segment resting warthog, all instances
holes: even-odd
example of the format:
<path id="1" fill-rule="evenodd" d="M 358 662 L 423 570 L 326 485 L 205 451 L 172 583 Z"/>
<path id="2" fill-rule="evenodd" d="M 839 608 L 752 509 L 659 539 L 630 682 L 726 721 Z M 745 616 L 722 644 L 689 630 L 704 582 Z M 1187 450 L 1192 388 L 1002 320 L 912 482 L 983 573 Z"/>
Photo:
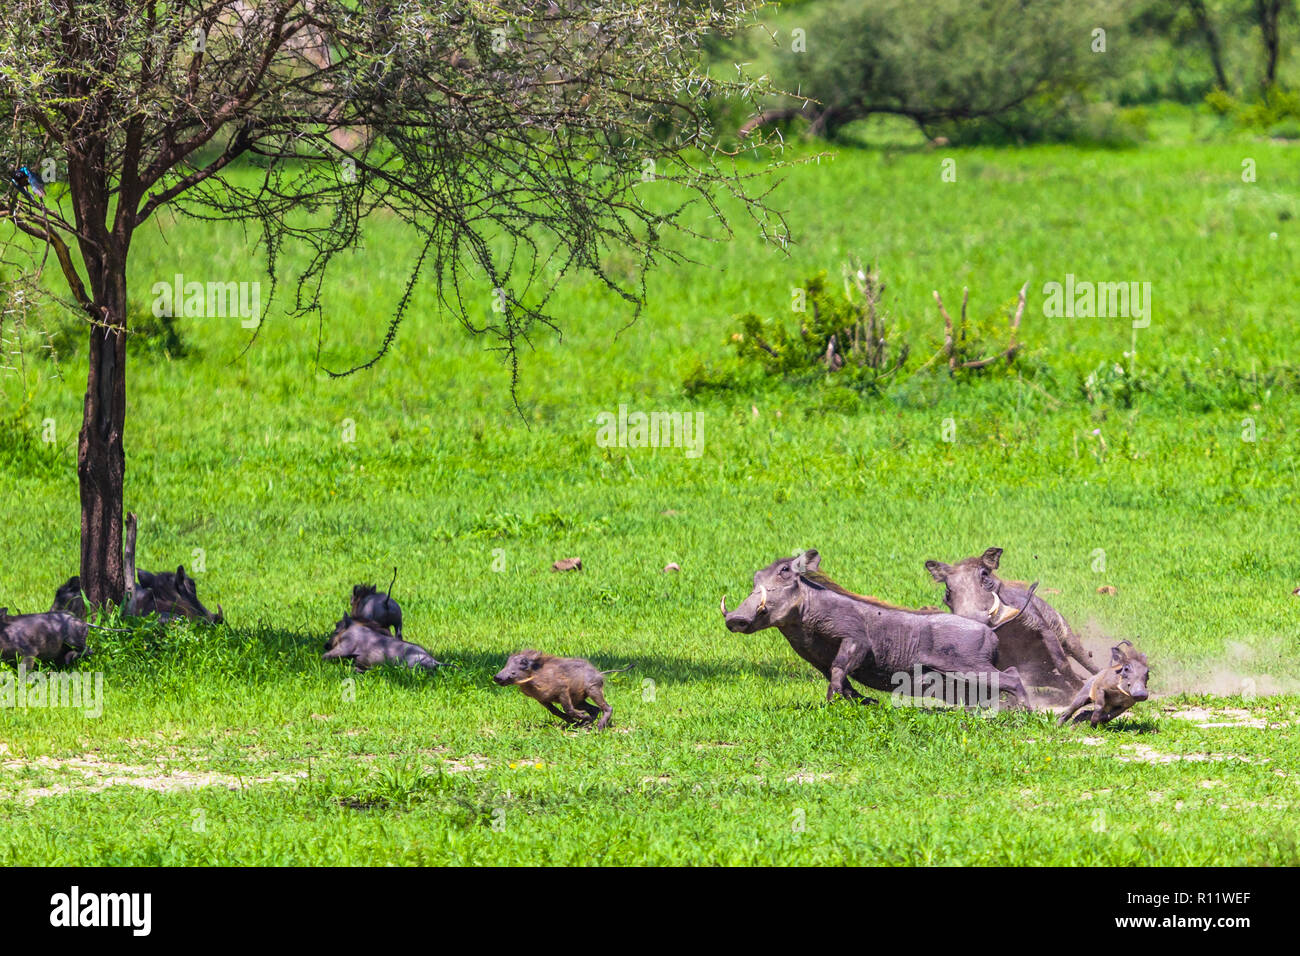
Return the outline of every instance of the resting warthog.
<path id="1" fill-rule="evenodd" d="M 151 573 L 143 570 L 137 572 L 137 583 L 132 593 L 132 600 L 125 612 L 131 615 L 145 616 L 156 611 L 162 621 L 167 621 L 179 617 L 202 619 L 218 624 L 224 622 L 224 611 L 220 603 L 216 615 L 209 611 L 198 599 L 195 580 L 186 574 L 183 565 L 174 572 Z M 52 611 L 69 611 L 78 616 L 85 616 L 85 605 L 82 597 L 79 576 L 74 576 L 57 590 Z"/>
<path id="2" fill-rule="evenodd" d="M 67 611 L 78 617 L 84 617 L 86 613 L 85 603 L 81 592 L 79 576 L 74 576 L 56 590 L 55 598 L 51 608 L 51 612 Z"/>
<path id="3" fill-rule="evenodd" d="M 397 638 L 402 638 L 402 612 L 396 601 L 391 598 L 391 592 L 396 576 L 396 567 L 388 593 L 378 592 L 374 585 L 362 584 L 354 586 L 351 601 L 351 616 L 355 619 L 366 620 L 385 628 L 392 628 Z"/>
<path id="4" fill-rule="evenodd" d="M 6 608 L 0 608 L 0 660 L 18 661 L 30 670 L 36 660 L 67 665 L 89 654 L 86 648 L 86 637 L 90 625 L 68 612 L 58 611 L 33 614 L 9 616 Z"/>
<path id="5" fill-rule="evenodd" d="M 1000 660 L 1020 670 L 1030 686 L 1052 687 L 1066 694 L 1074 694 L 1085 680 L 1074 672 L 1068 658 L 1073 657 L 1090 674 L 1098 669 L 1061 614 L 1040 597 L 1030 594 L 1025 583 L 1000 580 L 995 573 L 1003 549 L 990 548 L 981 555 L 968 558 L 953 565 L 931 560 L 924 564 L 934 580 L 947 586 L 943 602 L 957 615 L 997 628 L 1000 645 Z"/>
<path id="6" fill-rule="evenodd" d="M 863 699 L 847 678 L 851 677 L 870 688 L 885 691 L 909 690 L 915 697 L 922 689 L 911 686 L 914 674 L 949 675 L 959 681 L 980 683 L 994 694 L 1011 693 L 1016 705 L 1028 705 L 1028 696 L 1014 667 L 999 669 L 998 637 L 987 625 L 950 614 L 902 608 L 849 592 L 817 572 L 821 560 L 817 551 L 809 550 L 800 555 L 780 559 L 754 574 L 754 589 L 741 605 L 728 614 L 723 597 L 722 608 L 728 630 L 749 634 L 772 626 L 779 629 L 797 653 L 828 679 L 827 700 L 838 694 L 848 699 Z"/>
<path id="7" fill-rule="evenodd" d="M 601 672 L 584 659 L 554 657 L 535 650 L 523 650 L 510 656 L 502 670 L 492 678 L 500 686 L 518 686 L 522 693 L 538 701 L 550 712 L 570 724 L 589 723 L 600 714 L 597 730 L 606 729 L 612 715 L 612 708 L 603 696 L 604 675 L 628 669 L 633 666 Z"/>
<path id="8" fill-rule="evenodd" d="M 154 574 L 143 570 L 138 572 L 137 579 L 146 594 L 136 594 L 137 613 L 145 615 L 155 610 L 163 621 L 178 617 L 201 618 L 220 625 L 224 619 L 224 611 L 219 603 L 217 614 L 212 613 L 198 600 L 195 580 L 186 574 L 183 565 L 178 567 L 175 573 L 166 572 Z"/>
<path id="9" fill-rule="evenodd" d="M 327 642 L 323 659 L 352 659 L 356 672 L 363 672 L 372 667 L 388 663 L 433 670 L 445 665 L 437 661 L 421 646 L 395 638 L 379 625 L 367 620 L 354 620 L 347 614 L 337 624 L 333 634 Z"/>
<path id="10" fill-rule="evenodd" d="M 1128 710 L 1135 703 L 1148 699 L 1147 681 L 1149 669 L 1146 657 L 1135 649 L 1131 642 L 1125 640 L 1112 649 L 1112 664 L 1090 678 L 1058 719 L 1058 726 L 1064 724 L 1073 716 L 1076 721 L 1088 718 L 1093 727 L 1111 720 Z M 1090 704 L 1093 708 L 1090 714 L 1079 711 Z"/>

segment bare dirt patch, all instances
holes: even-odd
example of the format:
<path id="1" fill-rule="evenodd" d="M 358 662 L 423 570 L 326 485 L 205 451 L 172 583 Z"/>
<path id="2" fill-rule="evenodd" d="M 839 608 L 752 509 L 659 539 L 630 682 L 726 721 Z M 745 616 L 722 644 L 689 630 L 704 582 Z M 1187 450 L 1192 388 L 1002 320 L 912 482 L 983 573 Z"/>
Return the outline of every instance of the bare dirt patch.
<path id="1" fill-rule="evenodd" d="M 786 778 L 786 782 L 798 783 L 802 784 L 820 782 L 833 779 L 833 775 L 828 773 L 798 772 Z"/>
<path id="2" fill-rule="evenodd" d="M 1225 708 L 1211 709 L 1203 707 L 1190 707 L 1180 710 L 1169 712 L 1168 716 L 1174 719 L 1185 720 L 1206 728 L 1224 728 L 1245 727 L 1261 729 L 1282 729 L 1290 726 L 1290 721 L 1278 720 L 1270 721 L 1262 717 L 1254 716 L 1251 711 L 1240 708 Z"/>
<path id="3" fill-rule="evenodd" d="M 486 756 L 479 754 L 468 754 L 461 758 L 443 758 L 443 771 L 450 773 L 458 773 L 476 771 L 486 769 L 489 764 L 489 760 Z"/>
<path id="4" fill-rule="evenodd" d="M 310 775 L 308 769 L 289 772 L 250 769 L 247 774 L 178 767 L 174 764 L 201 762 L 209 758 L 202 754 L 188 754 L 171 747 L 168 756 L 159 756 L 151 762 L 139 763 L 107 759 L 94 752 L 70 757 L 43 756 L 26 758 L 10 757 L 8 745 L 0 743 L 0 799 L 20 799 L 29 804 L 39 799 L 74 793 L 99 793 L 113 787 L 124 786 L 161 792 L 175 792 L 214 787 L 235 790 L 272 783 L 297 783 Z M 489 766 L 489 758 L 480 754 L 468 754 L 461 758 L 441 756 L 447 748 L 439 747 L 419 750 L 418 756 L 438 756 L 440 766 L 424 766 L 426 772 L 460 773 L 484 770 Z M 368 765 L 383 757 L 411 756 L 400 754 L 351 754 L 346 759 Z M 33 770 L 63 778 L 43 785 L 31 785 L 28 778 Z M 541 766 L 541 761 L 527 764 Z"/>
<path id="5" fill-rule="evenodd" d="M 1268 763 L 1271 758 L 1227 753 L 1201 753 L 1179 754 L 1161 752 L 1145 744 L 1124 744 L 1120 747 L 1125 753 L 1115 755 L 1114 759 L 1120 762 L 1133 762 L 1155 764 L 1164 764 L 1178 762 L 1218 762 L 1235 760 L 1251 764 Z"/>
<path id="6" fill-rule="evenodd" d="M 281 782 L 295 783 L 308 775 L 306 770 L 294 773 L 274 772 L 246 776 L 206 771 L 167 769 L 165 759 L 152 764 L 132 764 L 106 760 L 93 753 L 76 757 L 60 758 L 45 756 L 27 760 L 11 759 L 0 762 L 0 773 L 35 768 L 67 776 L 70 782 L 31 787 L 6 788 L 0 776 L 0 788 L 11 798 L 21 799 L 30 804 L 39 798 L 52 797 L 74 792 L 97 793 L 116 786 L 128 786 L 160 792 L 169 792 L 214 787 L 237 790 L 254 785 Z"/>

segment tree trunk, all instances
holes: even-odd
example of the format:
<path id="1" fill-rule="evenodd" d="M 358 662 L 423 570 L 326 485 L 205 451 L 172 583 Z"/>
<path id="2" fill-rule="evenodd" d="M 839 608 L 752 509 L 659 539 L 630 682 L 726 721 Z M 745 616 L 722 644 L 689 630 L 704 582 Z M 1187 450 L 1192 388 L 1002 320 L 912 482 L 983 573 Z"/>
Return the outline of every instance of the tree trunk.
<path id="1" fill-rule="evenodd" d="M 1255 0 L 1256 14 L 1261 30 L 1261 35 L 1265 50 L 1265 67 L 1263 85 L 1265 91 L 1271 90 L 1275 83 L 1279 49 L 1279 20 L 1283 4 L 1282 0 Z"/>
<path id="2" fill-rule="evenodd" d="M 1189 0 L 1189 6 L 1205 39 L 1218 87 L 1227 93 L 1232 93 L 1223 64 L 1220 40 L 1207 11 L 1204 0 Z"/>
<path id="3" fill-rule="evenodd" d="M 92 277 L 95 305 L 104 317 L 91 327 L 89 367 L 78 450 L 78 470 L 81 512 L 81 585 L 92 608 L 120 604 L 124 590 L 122 517 L 125 464 L 123 437 L 125 416 L 126 298 L 125 257 L 108 256 L 101 277 Z"/>

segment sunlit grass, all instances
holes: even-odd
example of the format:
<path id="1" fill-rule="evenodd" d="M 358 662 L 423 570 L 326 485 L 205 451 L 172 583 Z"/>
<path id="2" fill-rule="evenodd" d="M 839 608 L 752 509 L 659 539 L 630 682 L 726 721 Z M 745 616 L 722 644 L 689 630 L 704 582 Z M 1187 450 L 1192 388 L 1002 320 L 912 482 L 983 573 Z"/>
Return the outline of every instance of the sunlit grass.
<path id="1" fill-rule="evenodd" d="M 642 319 L 626 331 L 627 307 L 576 280 L 555 300 L 566 338 L 539 335 L 524 361 L 517 414 L 502 363 L 421 293 L 389 357 L 370 373 L 333 381 L 316 368 L 349 365 L 377 346 L 412 259 L 409 236 L 379 224 L 330 280 L 322 329 L 273 309 L 252 349 L 237 319 L 181 320 L 190 358 L 134 357 L 129 368 L 127 507 L 140 514 L 140 566 L 194 568 L 205 604 L 224 603 L 228 627 L 175 628 L 102 646 L 106 712 L 94 721 L 71 711 L 0 710 L 0 863 L 764 862 L 1153 864 L 1298 862 L 1295 837 L 1297 730 L 1296 395 L 1277 389 L 1225 407 L 1214 394 L 1089 405 L 1079 384 L 1101 362 L 1124 362 L 1136 339 L 1128 321 L 1043 318 L 1041 285 L 1066 276 L 1153 283 L 1153 323 L 1136 337 L 1138 369 L 1189 363 L 1239 369 L 1295 364 L 1296 209 L 1300 170 L 1284 145 L 1236 142 L 1115 152 L 1060 148 L 955 151 L 957 183 L 940 182 L 940 151 L 852 152 L 790 170 L 778 194 L 799 240 L 787 256 L 744 233 L 734 243 L 688 245 L 700 265 L 657 272 Z M 1036 580 L 1084 635 L 1135 640 L 1152 661 L 1153 700 L 1105 732 L 1055 729 L 1047 715 L 981 715 L 823 704 L 824 685 L 774 631 L 739 638 L 720 626 L 718 597 L 747 593 L 752 572 L 779 554 L 815 546 L 844 585 L 908 605 L 939 600 L 923 561 L 960 558 L 997 544 L 1009 576 Z M 681 382 L 697 363 L 727 368 L 736 313 L 789 317 L 790 287 L 855 255 L 876 263 L 888 283 L 884 305 L 915 343 L 937 342 L 942 331 L 930 290 L 989 309 L 1031 283 L 1024 330 L 1035 375 L 954 386 L 942 376 L 909 382 L 877 401 L 830 386 L 769 388 L 688 401 Z M 78 527 L 74 450 L 85 371 L 70 356 L 62 378 L 0 376 L 0 419 L 29 402 L 17 427 L 38 438 L 47 418 L 58 436 L 52 464 L 35 445 L 5 442 L 0 606 L 39 611 L 76 566 Z M 408 637 L 462 667 L 428 676 L 375 672 L 356 679 L 318 656 L 354 582 L 386 582 L 394 564 Z M 565 732 L 534 703 L 489 681 L 508 653 L 525 645 L 637 669 L 610 679 L 611 733 Z M 132 253 L 132 296 L 145 309 L 156 280 L 256 281 L 256 255 L 239 233 L 183 222 L 163 240 L 149 233 Z M 597 447 L 595 415 L 619 406 L 701 413 L 705 453 Z M 1194 705 L 1246 709 L 1266 726 L 1204 727 L 1172 713 Z M 103 777 L 203 775 L 215 785 L 91 788 Z M 120 769 L 88 774 L 68 760 L 89 755 Z M 582 573 L 551 574 L 552 560 L 577 555 Z M 1243 157 L 1257 159 L 1258 183 L 1241 182 Z"/>

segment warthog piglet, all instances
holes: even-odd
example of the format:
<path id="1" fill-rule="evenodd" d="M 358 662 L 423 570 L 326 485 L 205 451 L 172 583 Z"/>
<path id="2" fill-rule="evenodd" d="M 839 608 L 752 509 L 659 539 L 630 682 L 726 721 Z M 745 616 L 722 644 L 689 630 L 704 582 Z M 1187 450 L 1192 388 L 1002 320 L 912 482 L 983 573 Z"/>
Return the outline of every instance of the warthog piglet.
<path id="1" fill-rule="evenodd" d="M 1149 666 L 1145 655 L 1137 651 L 1130 641 L 1123 641 L 1112 649 L 1112 663 L 1088 680 L 1059 718 L 1058 725 L 1064 725 L 1072 716 L 1077 721 L 1088 718 L 1093 727 L 1111 720 L 1128 710 L 1134 703 L 1147 700 L 1149 696 L 1147 685 Z M 1079 712 L 1090 704 L 1093 708 L 1090 715 L 1085 711 Z"/>
<path id="2" fill-rule="evenodd" d="M 608 725 L 613 711 L 603 695 L 604 675 L 628 669 L 632 666 L 601 672 L 584 659 L 555 657 L 536 650 L 523 650 L 510 656 L 505 665 L 493 678 L 498 685 L 518 687 L 522 693 L 536 700 L 554 715 L 571 724 L 590 723 L 600 713 L 597 729 L 604 730 Z"/>

